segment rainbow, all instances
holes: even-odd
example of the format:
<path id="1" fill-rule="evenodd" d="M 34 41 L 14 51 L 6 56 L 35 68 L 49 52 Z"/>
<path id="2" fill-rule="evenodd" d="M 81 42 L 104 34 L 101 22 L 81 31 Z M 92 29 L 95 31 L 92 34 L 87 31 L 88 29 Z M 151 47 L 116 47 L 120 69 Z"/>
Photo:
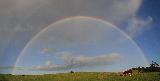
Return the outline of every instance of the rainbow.
<path id="1" fill-rule="evenodd" d="M 87 16 L 71 16 L 73 17 L 69 17 L 61 19 L 60 19 L 57 21 L 52 23 L 47 26 L 42 30 L 35 35 L 26 45 L 20 53 L 20 54 L 17 59 L 14 65 L 14 67 L 16 67 L 20 60 L 20 58 L 22 58 L 25 53 L 25 51 L 29 46 L 33 44 L 33 40 L 34 41 L 42 34 L 46 31 L 51 27 L 54 25 L 59 24 L 63 22 L 72 20 L 73 19 L 89 19 L 98 21 L 111 26 L 112 27 L 113 27 L 117 30 L 119 31 L 131 41 L 138 49 L 141 53 L 141 55 L 143 58 L 147 66 L 149 64 L 142 50 L 141 49 L 131 37 L 121 30 L 116 26 L 112 24 L 107 21 L 103 20 L 99 18 Z M 13 69 L 12 72 L 13 75 L 15 70 L 15 69 Z"/>

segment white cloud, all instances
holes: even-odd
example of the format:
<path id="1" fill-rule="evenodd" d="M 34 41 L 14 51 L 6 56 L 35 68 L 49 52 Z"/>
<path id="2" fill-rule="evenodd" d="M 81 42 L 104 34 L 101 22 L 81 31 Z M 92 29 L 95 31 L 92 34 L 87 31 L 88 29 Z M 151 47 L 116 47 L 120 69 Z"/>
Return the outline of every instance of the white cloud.
<path id="1" fill-rule="evenodd" d="M 42 54 L 47 54 L 50 50 L 47 48 L 43 48 L 41 51 Z"/>
<path id="2" fill-rule="evenodd" d="M 52 22 L 54 22 L 61 18 L 73 16 L 92 16 L 96 17 L 101 18 L 114 24 L 117 25 L 122 22 L 127 20 L 132 15 L 136 13 L 139 8 L 141 4 L 142 0 L 93 0 L 45 0 L 0 0 L 0 46 L 0 53 L 3 54 L 10 42 L 10 41 L 15 40 L 19 42 L 20 43 L 26 43 L 19 47 L 22 44 L 18 44 L 17 48 L 13 48 L 13 50 L 17 49 L 21 50 L 32 37 L 46 26 Z M 13 53 L 11 54 L 19 56 L 18 55 L 20 51 L 17 52 Z M 10 59 L 10 56 L 6 58 Z M 19 38 L 21 40 L 16 40 Z M 18 33 L 21 32 L 20 34 Z"/>
<path id="3" fill-rule="evenodd" d="M 120 23 L 123 23 L 121 22 L 125 21 L 138 11 L 139 8 L 141 4 L 142 0 L 108 0 L 108 8 L 110 9 L 106 10 L 106 20 L 109 21 L 114 24 L 117 25 Z"/>
<path id="4" fill-rule="evenodd" d="M 149 28 L 153 20 L 152 17 L 149 16 L 145 19 L 139 18 L 135 16 L 134 17 L 133 16 L 129 22 L 128 26 L 126 30 L 129 36 L 130 35 L 132 37 L 136 36 L 143 32 Z"/>
<path id="5" fill-rule="evenodd" d="M 116 23 L 120 23 L 125 19 L 136 13 L 135 12 L 139 9 L 139 8 L 141 4 L 142 0 L 102 0 L 94 1 L 94 2 L 91 0 L 61 0 L 63 1 L 55 0 L 4 0 L 6 1 L 2 0 L 0 1 L 0 5 L 3 7 L 0 7 L 0 11 L 3 11 L 1 12 L 7 15 L 4 15 L 0 14 L 0 16 L 2 16 L 4 17 L 2 21 L 4 20 L 6 21 L 2 24 L 11 24 L 12 27 L 5 26 L 9 29 L 7 30 L 14 29 L 14 25 L 12 25 L 14 21 L 17 25 L 27 23 L 28 19 L 29 20 L 34 20 L 33 22 L 39 22 L 42 21 L 38 18 L 35 17 L 38 15 L 41 17 L 47 17 L 49 16 L 54 19 L 57 19 L 57 17 L 62 18 L 62 17 L 71 16 L 76 16 L 78 13 L 79 15 L 94 16 L 99 17 L 105 19 L 110 22 L 115 24 Z M 20 29 L 19 31 L 23 30 L 30 30 L 30 27 L 21 26 L 19 27 Z M 35 30 L 39 27 L 34 28 L 36 28 L 31 30 L 37 31 Z M 9 18 L 15 18 L 13 20 Z M 29 25 L 33 26 L 35 25 L 31 24 Z M 15 19 L 19 19 L 17 20 L 15 20 Z M 62 7 L 60 6 L 63 5 Z M 47 7 L 47 11 L 46 9 Z M 43 22 L 45 22 L 44 20 Z M 41 24 L 40 22 L 39 24 Z M 29 24 L 25 24 L 27 25 Z M 31 27 L 32 28 L 34 27 Z"/>
<path id="6" fill-rule="evenodd" d="M 136 13 L 136 12 L 139 8 L 141 4 L 142 0 L 100 0 L 96 1 L 88 0 L 45 0 L 0 0 L 0 12 L 1 10 L 0 17 L 1 17 L 0 22 L 1 25 L 0 30 L 4 31 L 3 30 L 5 27 L 7 33 L 10 34 L 12 34 L 16 32 L 23 31 L 21 32 L 27 31 L 28 33 L 28 30 L 36 33 L 40 30 L 38 29 L 43 29 L 42 25 L 44 26 L 49 24 L 50 22 L 55 21 L 56 21 L 56 19 L 62 18 L 68 16 L 78 16 L 76 15 L 92 16 L 99 17 L 111 22 L 112 23 L 120 23 L 125 19 Z M 52 20 L 47 22 L 45 18 L 52 18 L 50 19 Z M 30 26 L 25 26 L 28 25 Z"/>
<path id="7" fill-rule="evenodd" d="M 51 66 L 52 64 L 52 62 L 50 60 L 46 62 L 46 66 Z"/>
<path id="8" fill-rule="evenodd" d="M 92 56 L 81 56 L 83 55 L 78 56 L 78 55 L 76 56 L 69 52 L 60 52 L 56 54 L 64 63 L 65 64 L 60 65 L 52 63 L 50 60 L 46 62 L 45 66 L 39 66 L 35 69 L 38 70 L 65 70 L 73 68 L 89 67 L 93 67 L 106 65 L 115 63 L 116 62 L 121 58 L 120 54 L 115 53 L 108 55 L 104 54 L 106 55 Z"/>
<path id="9" fill-rule="evenodd" d="M 39 51 L 43 54 L 51 54 L 58 51 L 56 50 L 58 49 L 52 48 L 44 48 Z"/>

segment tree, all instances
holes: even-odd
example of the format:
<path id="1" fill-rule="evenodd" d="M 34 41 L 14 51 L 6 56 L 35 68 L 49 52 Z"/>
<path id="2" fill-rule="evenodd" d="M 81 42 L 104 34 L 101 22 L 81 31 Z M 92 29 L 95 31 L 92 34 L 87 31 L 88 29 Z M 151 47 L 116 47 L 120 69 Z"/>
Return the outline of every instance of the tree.
<path id="1" fill-rule="evenodd" d="M 159 67 L 159 64 L 156 62 L 152 61 L 152 64 L 151 62 L 150 67 Z"/>
<path id="2" fill-rule="evenodd" d="M 138 72 L 141 72 L 142 71 L 141 67 L 136 68 L 138 69 Z"/>
<path id="3" fill-rule="evenodd" d="M 151 66 L 147 68 L 147 72 L 159 72 L 160 71 L 159 64 L 157 62 L 151 61 L 153 62 L 149 65 Z"/>
<path id="4" fill-rule="evenodd" d="M 152 61 L 152 62 L 149 67 L 141 67 L 133 68 L 133 70 L 138 70 L 140 72 L 160 72 L 160 66 L 159 68 L 160 65 L 156 62 Z"/>

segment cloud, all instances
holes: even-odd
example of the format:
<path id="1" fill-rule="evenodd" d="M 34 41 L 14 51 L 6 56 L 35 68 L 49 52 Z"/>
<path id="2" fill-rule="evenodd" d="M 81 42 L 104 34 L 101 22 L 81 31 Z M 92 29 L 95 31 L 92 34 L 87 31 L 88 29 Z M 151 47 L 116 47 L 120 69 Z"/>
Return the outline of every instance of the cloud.
<path id="1" fill-rule="evenodd" d="M 66 70 L 75 68 L 88 67 L 94 67 L 106 65 L 113 64 L 119 60 L 120 60 L 121 57 L 120 54 L 115 53 L 108 55 L 91 56 L 82 56 L 84 55 L 77 56 L 79 55 L 75 56 L 72 53 L 68 52 L 60 52 L 56 54 L 58 55 L 57 56 L 65 63 L 63 64 L 57 64 L 51 63 L 53 62 L 49 60 L 49 62 L 48 60 L 44 66 L 38 66 L 34 69 L 37 70 L 53 70 L 57 71 L 62 70 Z"/>
<path id="2" fill-rule="evenodd" d="M 138 36 L 139 34 L 150 28 L 150 26 L 153 20 L 152 17 L 149 16 L 145 19 L 143 19 L 135 16 L 133 17 L 132 17 L 130 21 L 127 23 L 129 23 L 127 29 L 126 30 L 129 36 L 130 35 L 132 37 Z"/>
<path id="3" fill-rule="evenodd" d="M 43 48 L 43 50 L 42 48 L 40 52 L 43 54 L 51 54 L 58 51 L 57 49 L 53 48 Z"/>
<path id="4" fill-rule="evenodd" d="M 136 13 L 139 8 L 141 4 L 142 0 L 93 0 L 44 0 L 0 0 L 0 46 L 0 54 L 6 54 L 6 56 L 14 55 L 13 60 L 12 60 L 7 63 L 11 63 L 13 62 L 18 58 L 16 58 L 22 49 L 30 39 L 35 36 L 38 32 L 44 28 L 49 24 L 65 17 L 76 16 L 91 16 L 101 18 L 114 24 L 118 26 L 118 24 L 123 22 L 127 20 L 132 15 Z M 11 51 L 7 48 L 11 47 L 12 40 L 15 40 L 19 43 L 15 45 L 17 46 L 16 49 L 13 45 L 11 50 L 15 50 L 19 50 L 15 52 L 5 53 L 6 49 L 7 51 Z M 6 59 L 10 59 L 10 57 L 3 58 L 5 57 L 1 56 L 2 60 Z"/>
<path id="5" fill-rule="evenodd" d="M 14 70 L 12 69 L 17 70 L 32 70 L 34 68 L 32 67 L 27 67 L 17 66 L 19 67 L 11 66 L 0 66 L 0 72 L 6 70 Z"/>
<path id="6" fill-rule="evenodd" d="M 77 14 L 79 15 L 94 16 L 99 17 L 111 22 L 112 23 L 119 23 L 123 20 L 129 17 L 137 11 L 142 1 L 140 0 L 104 0 L 94 1 L 94 2 L 91 0 L 67 0 L 69 1 L 64 0 L 58 1 L 60 0 L 26 0 L 4 0 L 6 1 L 1 0 L 0 3 L 0 5 L 3 7 L 0 7 L 0 11 L 3 11 L 1 15 L 0 13 L 0 17 L 3 17 L 3 20 L 0 20 L 1 21 L 3 21 L 4 22 L 0 25 L 7 24 L 8 24 L 12 26 L 13 27 L 7 26 L 5 26 L 6 29 L 11 30 L 18 25 L 23 25 L 18 27 L 19 28 L 23 30 L 22 31 L 26 30 L 31 30 L 36 31 L 38 27 L 39 28 L 41 29 L 39 25 L 46 23 L 44 26 L 48 24 L 53 21 L 57 21 L 52 19 L 62 18 L 68 16 L 77 16 Z M 52 21 L 47 22 L 45 19 L 45 18 L 49 18 L 50 17 Z M 26 27 L 26 25 L 30 25 L 32 27 Z M 40 23 L 36 26 L 34 25 L 38 23 Z M 14 31 L 18 31 L 17 30 L 17 28 L 15 28 L 16 30 Z M 29 23 L 29 22 L 33 22 L 34 23 Z M 3 26 L 0 27 L 3 28 Z M 59 6 L 62 5 L 64 6 Z M 18 30 L 19 31 L 20 31 L 22 30 Z"/>
<path id="7" fill-rule="evenodd" d="M 49 52 L 49 49 L 47 48 L 43 48 L 41 51 L 42 54 L 45 54 Z"/>

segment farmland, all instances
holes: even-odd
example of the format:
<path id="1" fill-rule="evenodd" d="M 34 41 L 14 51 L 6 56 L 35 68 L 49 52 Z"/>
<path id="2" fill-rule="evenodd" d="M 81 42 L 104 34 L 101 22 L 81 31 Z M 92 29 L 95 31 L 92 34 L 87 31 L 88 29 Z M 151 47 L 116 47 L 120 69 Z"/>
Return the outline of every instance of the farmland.
<path id="1" fill-rule="evenodd" d="M 119 73 L 115 73 L 101 72 L 102 73 L 96 72 L 77 72 L 75 73 L 64 73 L 54 74 L 38 75 L 17 75 L 1 74 L 0 77 L 0 81 L 160 81 L 160 73 L 158 72 L 143 73 L 135 74 L 132 76 L 120 76 L 120 74 Z"/>

